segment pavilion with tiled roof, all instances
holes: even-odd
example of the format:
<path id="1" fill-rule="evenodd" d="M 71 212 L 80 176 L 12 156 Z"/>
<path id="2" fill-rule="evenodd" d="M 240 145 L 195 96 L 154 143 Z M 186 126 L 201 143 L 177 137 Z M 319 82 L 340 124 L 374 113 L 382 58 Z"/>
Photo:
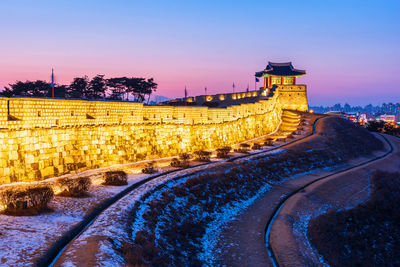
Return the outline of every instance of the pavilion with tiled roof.
<path id="1" fill-rule="evenodd" d="M 255 76 L 258 78 L 264 78 L 264 89 L 273 87 L 271 85 L 296 85 L 296 78 L 303 76 L 306 74 L 305 70 L 299 70 L 294 68 L 291 62 L 279 63 L 269 62 L 264 71 L 256 72 Z"/>

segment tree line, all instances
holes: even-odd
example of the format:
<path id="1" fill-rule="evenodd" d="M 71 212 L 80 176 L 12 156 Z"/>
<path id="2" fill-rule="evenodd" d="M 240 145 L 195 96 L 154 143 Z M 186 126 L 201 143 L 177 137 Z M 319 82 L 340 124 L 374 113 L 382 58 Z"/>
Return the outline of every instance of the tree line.
<path id="1" fill-rule="evenodd" d="M 369 130 L 375 132 L 383 133 L 393 135 L 399 137 L 400 137 L 400 127 L 397 123 L 393 122 L 377 121 L 370 121 L 364 126 Z"/>
<path id="2" fill-rule="evenodd" d="M 157 88 L 157 83 L 155 83 L 153 78 L 121 77 L 104 79 L 104 75 L 97 75 L 90 80 L 87 76 L 74 78 L 72 82 L 68 85 L 54 85 L 54 91 L 55 97 L 62 98 L 91 99 L 131 100 L 138 102 L 145 102 L 146 96 L 149 97 Z M 19 81 L 4 88 L 4 89 L 0 94 L 7 97 L 18 96 L 41 97 L 52 97 L 52 87 L 50 83 L 40 80 L 35 81 Z"/>

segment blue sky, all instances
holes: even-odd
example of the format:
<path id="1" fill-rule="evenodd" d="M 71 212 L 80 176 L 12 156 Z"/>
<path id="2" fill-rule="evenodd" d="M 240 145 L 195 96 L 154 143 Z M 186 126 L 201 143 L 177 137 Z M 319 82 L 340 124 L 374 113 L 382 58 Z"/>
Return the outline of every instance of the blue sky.
<path id="1" fill-rule="evenodd" d="M 254 72 L 262 70 L 269 61 L 292 61 L 295 67 L 307 70 L 307 76 L 298 81 L 307 84 L 311 106 L 340 103 L 360 104 L 390 102 L 400 102 L 399 47 L 400 1 L 369 1 L 310 1 L 172 1 L 85 1 L 1 0 L 0 5 L 1 40 L 0 45 L 0 88 L 17 80 L 49 79 L 51 68 L 55 68 L 58 83 L 68 83 L 76 76 L 103 74 L 109 77 L 124 75 L 154 77 L 159 86 L 157 94 L 180 98 L 186 85 L 191 95 L 202 94 L 206 85 L 210 93 L 230 91 L 233 81 L 238 88 L 254 87 Z"/>

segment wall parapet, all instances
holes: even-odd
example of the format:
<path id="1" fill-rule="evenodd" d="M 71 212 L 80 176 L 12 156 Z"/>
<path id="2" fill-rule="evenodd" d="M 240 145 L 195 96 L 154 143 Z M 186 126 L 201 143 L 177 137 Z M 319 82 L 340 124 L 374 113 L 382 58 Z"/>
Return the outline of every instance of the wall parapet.
<path id="1" fill-rule="evenodd" d="M 253 103 L 240 103 L 221 108 L 212 108 L 205 106 L 149 106 L 139 103 L 120 101 L 69 100 L 65 99 L 39 98 L 16 97 L 10 98 L 0 97 L 0 129 L 20 129 L 61 127 L 90 125 L 138 124 L 145 123 L 206 124 L 219 123 L 229 121 L 233 121 L 254 114 L 261 114 L 266 112 L 271 109 L 278 96 L 275 94 L 270 97 L 264 97 Z M 242 97 L 256 98 L 256 91 L 245 92 L 232 94 L 223 94 L 231 96 L 233 100 L 238 100 Z M 214 95 L 210 101 L 217 99 L 219 95 Z"/>
<path id="2" fill-rule="evenodd" d="M 0 184 L 24 181 L 36 181 L 64 174 L 113 165 L 148 159 L 178 155 L 182 153 L 227 146 L 273 132 L 279 125 L 282 109 L 289 107 L 300 110 L 308 107 L 304 101 L 305 91 L 291 103 L 290 100 L 291 88 L 278 88 L 250 103 L 242 103 L 221 108 L 213 108 L 201 106 L 146 106 L 140 103 L 119 102 L 29 98 L 0 98 Z"/>

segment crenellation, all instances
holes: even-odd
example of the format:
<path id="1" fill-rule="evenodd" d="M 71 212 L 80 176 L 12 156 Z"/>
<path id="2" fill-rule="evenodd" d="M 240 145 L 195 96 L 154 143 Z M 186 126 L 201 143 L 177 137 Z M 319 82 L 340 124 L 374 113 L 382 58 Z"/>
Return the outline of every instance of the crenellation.
<path id="1" fill-rule="evenodd" d="M 212 108 L 205 106 L 149 106 L 138 103 L 119 101 L 98 101 L 33 98 L 0 98 L 0 161 L 0 184 L 22 181 L 34 181 L 65 174 L 96 168 L 148 159 L 177 155 L 181 153 L 227 146 L 272 132 L 279 126 L 282 109 L 287 108 L 298 110 L 307 110 L 305 86 L 280 86 L 266 98 L 266 91 L 239 92 L 234 94 L 220 94 L 212 96 L 212 101 L 231 101 L 235 99 L 249 98 L 249 104 L 241 101 L 236 104 L 218 108 Z M 288 96 L 293 93 L 299 93 L 301 96 Z"/>
<path id="2" fill-rule="evenodd" d="M 7 104 L 1 106 L 1 113 L 5 118 L 0 123 L 0 128 L 35 128 L 58 127 L 76 125 L 94 125 L 118 123 L 142 123 L 143 104 L 139 103 L 104 101 L 69 100 L 61 99 L 25 98 L 10 98 L 6 100 L 2 100 L 2 103 L 8 103 L 9 118 L 2 114 L 7 114 Z"/>

